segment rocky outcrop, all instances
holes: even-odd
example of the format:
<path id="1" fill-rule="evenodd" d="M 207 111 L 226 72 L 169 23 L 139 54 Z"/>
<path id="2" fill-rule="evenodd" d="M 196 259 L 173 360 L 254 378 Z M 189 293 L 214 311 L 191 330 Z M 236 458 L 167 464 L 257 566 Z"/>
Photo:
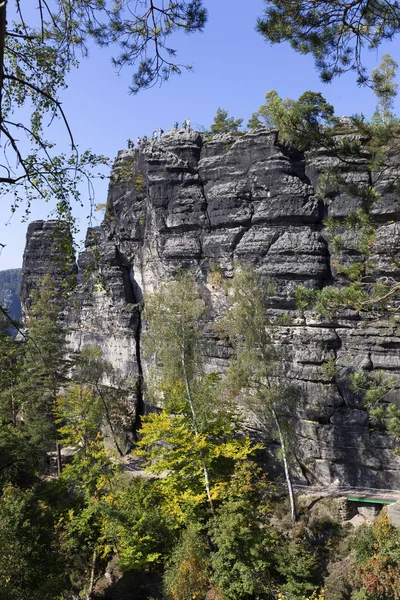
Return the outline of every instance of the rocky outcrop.
<path id="1" fill-rule="evenodd" d="M 35 292 L 39 290 L 41 282 L 46 275 L 50 276 L 60 290 L 66 292 L 76 284 L 77 267 L 76 267 L 71 234 L 66 226 L 56 220 L 43 221 L 39 220 L 29 224 L 27 232 L 23 261 L 21 291 L 22 313 L 27 316 Z M 63 296 L 61 292 L 56 300 L 60 302 L 60 308 L 63 307 Z"/>
<path id="2" fill-rule="evenodd" d="M 138 414 L 143 409 L 140 384 L 142 372 L 139 305 L 143 294 L 156 289 L 159 283 L 182 269 L 189 269 L 194 273 L 213 309 L 213 319 L 223 308 L 223 293 L 219 284 L 222 277 L 232 277 L 236 261 L 252 263 L 259 272 L 275 283 L 276 291 L 271 303 L 271 311 L 277 315 L 288 313 L 292 319 L 291 324 L 280 329 L 280 340 L 291 352 L 291 367 L 283 377 L 295 381 L 304 392 L 297 423 L 299 475 L 310 481 L 390 488 L 400 485 L 400 458 L 393 451 L 393 442 L 380 428 L 372 428 L 361 400 L 349 389 L 348 376 L 353 368 L 380 369 L 397 376 L 400 372 L 400 328 L 397 316 L 363 315 L 347 312 L 334 321 L 320 319 L 310 312 L 300 314 L 296 309 L 293 292 L 299 283 L 315 289 L 342 282 L 338 264 L 348 264 L 361 258 L 355 250 L 333 249 L 323 223 L 327 216 L 343 218 L 356 209 L 358 201 L 341 191 L 333 189 L 324 199 L 316 193 L 321 169 L 335 160 L 324 151 L 316 151 L 305 157 L 280 145 L 277 132 L 260 127 L 243 135 L 216 135 L 210 140 L 195 132 L 180 131 L 167 133 L 160 142 L 148 143 L 139 149 L 119 152 L 113 169 L 104 222 L 100 227 L 89 231 L 84 252 L 78 262 L 81 279 L 65 317 L 70 329 L 69 337 L 72 351 L 94 343 L 101 346 L 105 355 L 131 384 Z M 399 203 L 390 179 L 379 182 L 382 200 L 373 208 L 378 226 L 374 260 L 376 273 L 397 276 L 400 233 L 400 225 L 395 222 Z M 210 369 L 224 370 L 231 351 L 210 326 L 207 338 L 207 358 Z M 371 179 L 364 156 L 355 167 L 343 166 L 344 177 L 361 185 L 368 185 Z M 337 372 L 333 377 L 324 366 L 331 359 L 336 360 Z M 43 244 L 38 239 L 33 246 L 39 251 Z M 33 223 L 31 231 L 34 237 L 38 231 Z"/>
<path id="3" fill-rule="evenodd" d="M 19 321 L 21 318 L 21 305 L 19 293 L 20 293 L 21 279 L 21 269 L 7 269 L 9 270 L 0 271 L 0 304 L 8 313 L 13 320 Z"/>

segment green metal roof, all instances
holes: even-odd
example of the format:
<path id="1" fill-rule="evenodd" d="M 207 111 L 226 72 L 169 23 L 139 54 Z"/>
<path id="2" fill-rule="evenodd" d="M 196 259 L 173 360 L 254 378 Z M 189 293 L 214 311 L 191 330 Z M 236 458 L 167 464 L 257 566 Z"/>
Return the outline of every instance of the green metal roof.
<path id="1" fill-rule="evenodd" d="M 379 504 L 393 504 L 396 502 L 393 500 L 373 499 L 360 498 L 354 497 L 349 497 L 348 496 L 347 501 L 358 502 L 370 503 Z"/>

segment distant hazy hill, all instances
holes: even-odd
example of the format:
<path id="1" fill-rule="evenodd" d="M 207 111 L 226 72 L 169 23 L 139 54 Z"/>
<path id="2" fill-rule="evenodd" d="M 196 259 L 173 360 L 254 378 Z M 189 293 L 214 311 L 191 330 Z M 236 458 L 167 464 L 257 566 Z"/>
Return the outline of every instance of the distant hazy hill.
<path id="1" fill-rule="evenodd" d="M 13 319 L 20 320 L 21 318 L 21 306 L 19 294 L 21 282 L 21 269 L 10 269 L 8 270 L 0 271 L 0 303 L 2 307 L 7 309 L 10 315 Z"/>

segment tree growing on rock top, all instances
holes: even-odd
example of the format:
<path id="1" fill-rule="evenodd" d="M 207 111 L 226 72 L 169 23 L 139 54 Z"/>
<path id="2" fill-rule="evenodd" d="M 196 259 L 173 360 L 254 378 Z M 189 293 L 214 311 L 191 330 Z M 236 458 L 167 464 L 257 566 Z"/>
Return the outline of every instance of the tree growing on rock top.
<path id="1" fill-rule="evenodd" d="M 313 146 L 321 144 L 328 134 L 322 129 L 333 122 L 334 107 L 327 102 L 320 92 L 305 91 L 296 101 L 290 98 L 282 99 L 275 90 L 270 90 L 265 97 L 266 101 L 252 116 L 248 123 L 249 128 L 254 128 L 259 124 L 263 124 L 269 128 L 273 127 L 279 130 L 280 140 L 293 145 L 300 150 L 306 150 Z"/>
<path id="2" fill-rule="evenodd" d="M 393 111 L 394 107 L 394 101 L 397 94 L 398 85 L 395 81 L 398 69 L 398 64 L 389 54 L 385 54 L 382 59 L 381 63 L 373 70 L 371 74 L 372 86 L 376 95 L 378 102 L 373 118 L 377 122 L 382 121 L 386 123 L 396 118 Z"/>
<path id="3" fill-rule="evenodd" d="M 210 130 L 212 134 L 224 133 L 237 132 L 242 125 L 243 119 L 234 119 L 234 117 L 228 117 L 228 111 L 220 108 L 218 108 L 212 124 L 211 125 Z"/>

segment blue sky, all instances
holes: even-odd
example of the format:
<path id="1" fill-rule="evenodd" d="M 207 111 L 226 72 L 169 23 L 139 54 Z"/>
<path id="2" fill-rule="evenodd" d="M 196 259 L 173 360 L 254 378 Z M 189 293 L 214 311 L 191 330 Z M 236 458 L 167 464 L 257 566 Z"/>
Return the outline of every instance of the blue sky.
<path id="1" fill-rule="evenodd" d="M 243 117 L 245 123 L 262 102 L 267 91 L 275 88 L 281 96 L 296 98 L 306 90 L 320 91 L 334 105 L 337 116 L 362 112 L 366 115 L 372 115 L 375 105 L 375 100 L 371 91 L 357 86 L 353 75 L 346 75 L 327 85 L 321 83 L 315 70 L 312 58 L 296 54 L 287 44 L 269 46 L 255 30 L 255 20 L 262 12 L 264 4 L 263 0 L 205 0 L 210 15 L 204 33 L 191 36 L 181 35 L 171 38 L 171 46 L 177 48 L 180 62 L 193 64 L 193 70 L 174 77 L 161 87 L 156 87 L 134 96 L 128 94 L 130 75 L 128 69 L 116 76 L 110 61 L 111 52 L 93 47 L 87 59 L 82 59 L 80 68 L 70 74 L 68 81 L 69 87 L 62 95 L 63 106 L 80 149 L 90 148 L 97 153 L 114 158 L 118 150 L 125 147 L 128 137 L 135 140 L 138 135 L 149 135 L 159 127 L 168 130 L 176 120 L 181 121 L 186 118 L 205 127 L 210 126 L 218 106 L 227 109 L 234 118 Z M 0 255 L 0 270 L 21 266 L 27 223 L 21 223 L 22 209 L 9 220 L 10 212 L 5 196 L 0 217 L 0 241 L 6 245 Z M 378 64 L 386 51 L 399 61 L 400 40 L 395 41 L 368 55 L 367 65 L 372 68 Z M 89 210 L 86 190 L 82 189 L 83 208 L 76 208 L 83 236 Z M 29 220 L 47 218 L 52 207 L 38 202 L 32 209 Z M 94 180 L 96 202 L 100 203 L 106 200 L 108 181 Z M 66 135 L 61 126 L 56 124 L 52 136 L 62 151 Z M 400 100 L 396 108 L 400 113 Z"/>

